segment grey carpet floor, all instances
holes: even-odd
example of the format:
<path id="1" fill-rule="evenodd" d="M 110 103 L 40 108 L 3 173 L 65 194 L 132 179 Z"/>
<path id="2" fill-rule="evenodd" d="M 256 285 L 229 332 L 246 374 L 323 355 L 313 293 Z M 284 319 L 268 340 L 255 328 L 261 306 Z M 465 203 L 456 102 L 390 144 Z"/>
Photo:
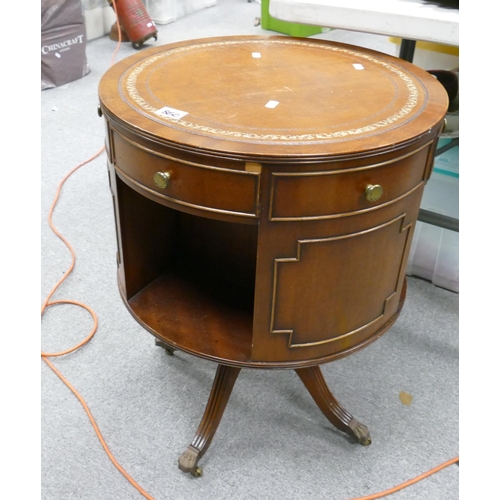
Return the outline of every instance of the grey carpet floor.
<path id="1" fill-rule="evenodd" d="M 64 187 L 54 215 L 54 224 L 73 246 L 77 256 L 76 267 L 54 298 L 81 301 L 95 310 L 100 326 L 94 338 L 83 349 L 52 361 L 85 398 L 115 458 L 155 500 L 174 499 L 347 499 L 382 491 L 414 477 L 459 454 L 459 372 L 458 295 L 416 278 L 408 278 L 407 300 L 401 316 L 392 329 L 378 341 L 358 353 L 323 367 L 326 380 L 339 401 L 371 430 L 373 442 L 368 448 L 358 445 L 329 425 L 293 371 L 242 371 L 211 447 L 200 462 L 205 474 L 198 480 L 177 470 L 177 458 L 191 441 L 206 404 L 216 365 L 179 352 L 169 358 L 127 312 L 119 296 L 116 280 L 114 220 L 104 155 L 73 173 Z M 104 37 L 88 42 L 87 55 L 91 71 L 86 77 L 61 87 L 42 92 L 41 255 L 41 289 L 42 301 L 70 264 L 70 253 L 47 225 L 47 215 L 59 182 L 71 169 L 98 151 L 103 146 L 104 124 L 97 114 L 97 89 L 101 76 L 109 67 L 116 43 Z M 41 497 L 45 500 L 110 500 L 143 498 L 109 462 L 78 400 L 42 361 L 41 388 Z M 260 4 L 243 0 L 218 0 L 217 5 L 159 28 L 159 39 L 151 45 L 198 37 L 237 34 L 277 34 L 253 25 L 260 13 Z M 42 326 L 42 345 L 45 352 L 60 351 L 75 345 L 87 335 L 93 323 L 87 311 L 65 305 L 47 309 Z M 391 496 L 395 500 L 450 500 L 459 498 L 459 466 L 453 465 Z M 396 48 L 383 37 L 333 30 L 316 37 L 361 45 L 394 54 Z M 122 44 L 117 60 L 137 52 L 128 44 Z M 403 405 L 399 398 L 401 390 L 414 396 L 411 405 Z"/>

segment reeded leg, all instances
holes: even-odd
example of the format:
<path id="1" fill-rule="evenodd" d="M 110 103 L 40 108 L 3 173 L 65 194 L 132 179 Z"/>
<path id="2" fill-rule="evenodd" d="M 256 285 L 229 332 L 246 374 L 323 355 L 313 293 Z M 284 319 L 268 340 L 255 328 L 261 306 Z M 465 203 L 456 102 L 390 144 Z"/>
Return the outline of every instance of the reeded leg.
<path id="1" fill-rule="evenodd" d="M 350 435 L 363 445 L 369 445 L 371 441 L 370 433 L 367 427 L 358 421 L 340 405 L 330 391 L 327 385 L 319 366 L 297 369 L 295 370 L 318 406 L 329 421 L 338 429 Z"/>
<path id="2" fill-rule="evenodd" d="M 179 468 L 184 472 L 188 472 L 195 476 L 201 476 L 201 469 L 197 466 L 198 462 L 208 448 L 217 429 L 237 378 L 241 369 L 218 364 L 217 370 L 208 402 L 201 422 L 194 438 L 186 450 L 181 456 L 178 461 Z"/>
<path id="3" fill-rule="evenodd" d="M 155 345 L 163 348 L 165 351 L 167 355 L 171 356 L 174 354 L 175 350 L 170 347 L 165 343 L 158 339 L 155 339 Z"/>

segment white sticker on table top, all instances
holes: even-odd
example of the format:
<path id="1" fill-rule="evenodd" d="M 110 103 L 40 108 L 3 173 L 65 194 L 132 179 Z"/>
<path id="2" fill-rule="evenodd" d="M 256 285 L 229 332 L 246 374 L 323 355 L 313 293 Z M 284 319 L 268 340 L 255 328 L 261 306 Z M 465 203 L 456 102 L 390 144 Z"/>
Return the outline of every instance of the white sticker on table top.
<path id="1" fill-rule="evenodd" d="M 163 107 L 155 112 L 155 114 L 156 114 L 163 117 L 173 119 L 180 119 L 190 113 L 182 111 L 173 108 L 167 107 Z"/>
<path id="2" fill-rule="evenodd" d="M 358 63 L 354 63 L 353 66 L 356 70 L 363 70 L 364 68 L 364 66 L 363 65 Z"/>
<path id="3" fill-rule="evenodd" d="M 261 58 L 261 53 L 259 52 L 252 52 L 252 57 L 255 58 Z"/>
<path id="4" fill-rule="evenodd" d="M 279 101 L 271 100 L 264 106 L 271 109 L 272 109 L 276 107 L 279 103 Z"/>

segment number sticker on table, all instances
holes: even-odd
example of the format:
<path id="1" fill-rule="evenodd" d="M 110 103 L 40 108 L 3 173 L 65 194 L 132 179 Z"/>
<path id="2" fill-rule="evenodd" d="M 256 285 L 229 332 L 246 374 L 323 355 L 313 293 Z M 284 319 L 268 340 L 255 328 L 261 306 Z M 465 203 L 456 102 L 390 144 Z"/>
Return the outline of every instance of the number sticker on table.
<path id="1" fill-rule="evenodd" d="M 158 110 L 157 110 L 155 114 L 168 118 L 173 119 L 179 119 L 187 115 L 189 113 L 172 108 L 168 107 L 164 107 Z"/>

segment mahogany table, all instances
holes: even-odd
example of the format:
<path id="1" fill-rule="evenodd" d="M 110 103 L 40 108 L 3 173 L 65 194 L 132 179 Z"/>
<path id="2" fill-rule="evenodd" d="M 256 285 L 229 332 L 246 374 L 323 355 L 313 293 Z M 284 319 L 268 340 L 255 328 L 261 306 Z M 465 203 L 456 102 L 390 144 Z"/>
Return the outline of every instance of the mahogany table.
<path id="1" fill-rule="evenodd" d="M 209 400 L 195 437 L 179 459 L 179 468 L 196 476 L 201 472 L 197 462 L 209 447 L 241 368 L 294 369 L 324 414 L 333 425 L 365 445 L 371 442 L 369 430 L 340 405 L 328 388 L 318 365 L 349 355 L 377 339 L 394 323 L 403 305 L 405 293 L 405 268 L 424 186 L 431 172 L 434 153 L 448 104 L 446 92 L 432 76 L 406 61 L 362 48 L 327 41 L 286 37 L 233 36 L 185 41 L 143 50 L 113 65 L 102 78 L 99 88 L 100 112 L 105 118 L 109 176 L 115 211 L 119 290 L 130 313 L 171 354 L 177 349 L 219 364 Z"/>

